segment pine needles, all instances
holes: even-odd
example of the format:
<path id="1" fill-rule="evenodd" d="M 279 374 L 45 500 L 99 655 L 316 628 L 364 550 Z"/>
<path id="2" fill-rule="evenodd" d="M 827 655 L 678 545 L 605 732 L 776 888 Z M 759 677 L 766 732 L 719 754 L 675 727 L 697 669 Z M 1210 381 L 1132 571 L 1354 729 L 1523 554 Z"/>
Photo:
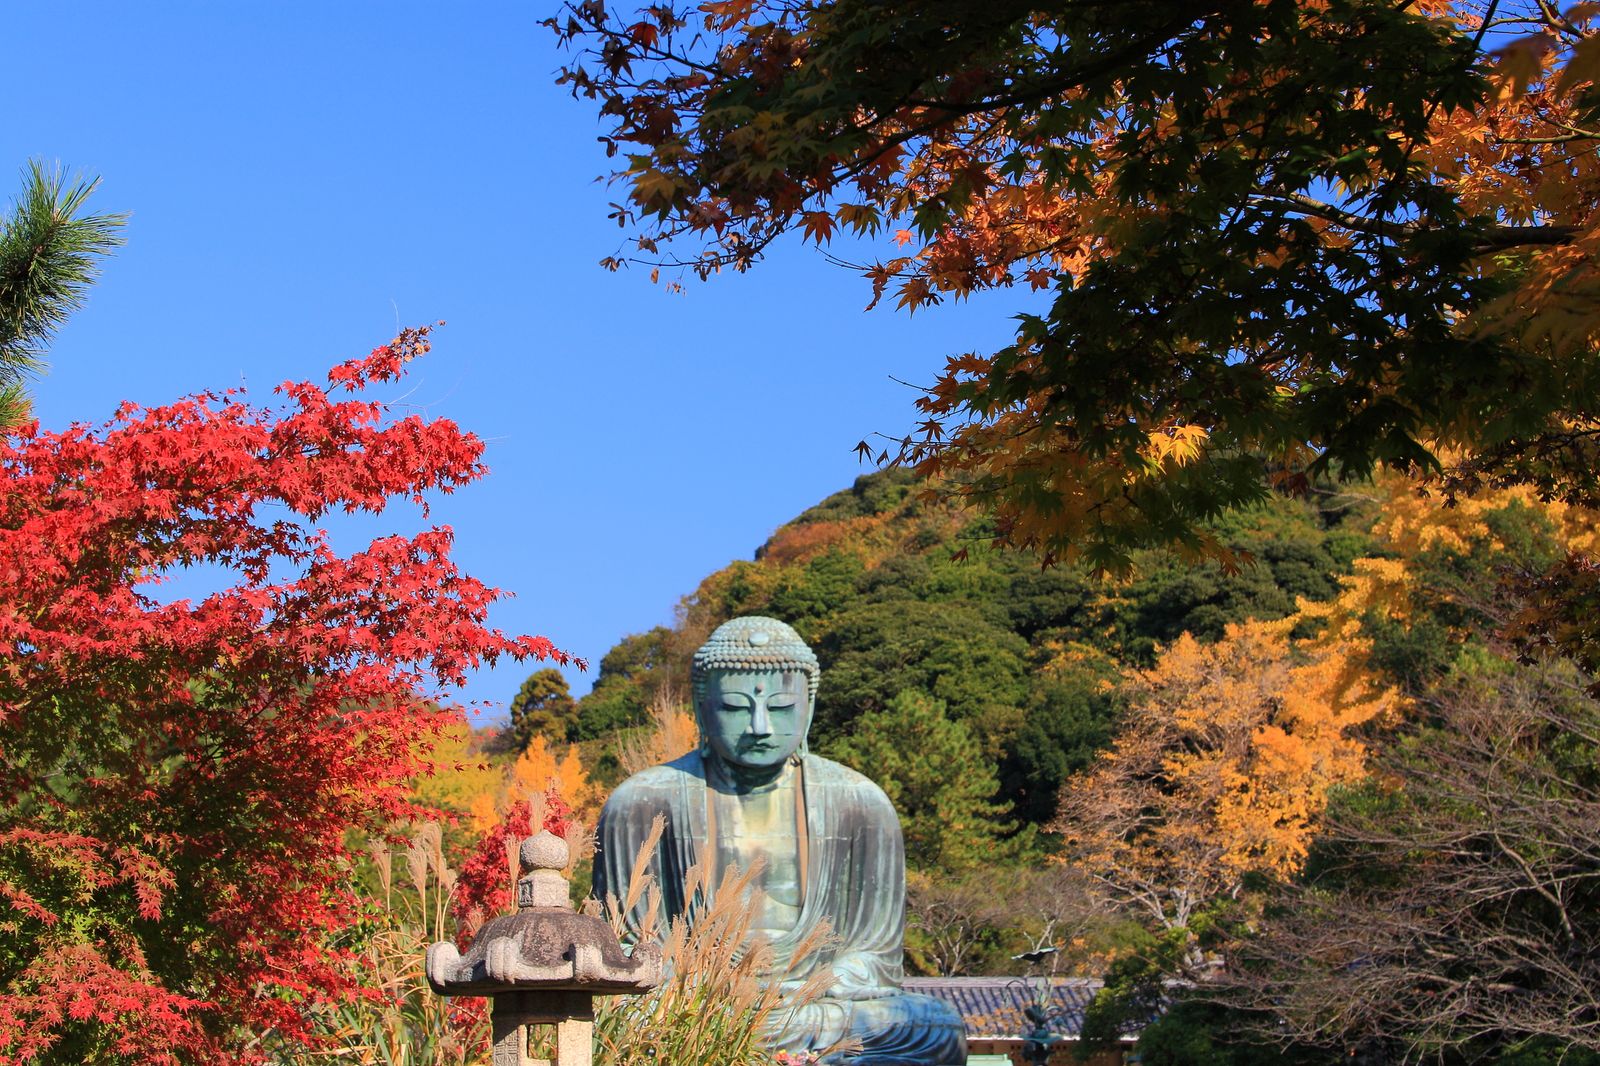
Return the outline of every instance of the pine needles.
<path id="1" fill-rule="evenodd" d="M 87 287 L 98 275 L 98 260 L 123 242 L 120 232 L 126 215 L 80 215 L 85 203 L 99 183 L 99 178 L 66 177 L 59 165 L 48 169 L 39 161 L 31 161 L 24 172 L 25 186 L 8 216 L 0 219 L 0 430 L 27 416 L 29 405 L 23 388 L 27 378 L 40 370 L 48 341 L 72 313 L 81 307 Z"/>

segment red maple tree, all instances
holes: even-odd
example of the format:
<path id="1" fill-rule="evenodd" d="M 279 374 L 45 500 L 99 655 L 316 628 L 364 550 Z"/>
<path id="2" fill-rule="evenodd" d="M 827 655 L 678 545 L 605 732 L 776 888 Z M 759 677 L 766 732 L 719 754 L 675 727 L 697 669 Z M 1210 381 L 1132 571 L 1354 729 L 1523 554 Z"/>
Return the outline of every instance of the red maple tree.
<path id="1" fill-rule="evenodd" d="M 513 896 L 515 852 L 509 849 L 535 834 L 535 819 L 540 829 L 573 841 L 575 827 L 572 808 L 557 789 L 552 788 L 544 794 L 536 812 L 534 804 L 527 800 L 515 801 L 503 819 L 475 842 L 465 858 L 451 909 L 459 930 L 457 940 L 460 947 L 469 944 L 485 920 L 513 910 Z"/>
<path id="2" fill-rule="evenodd" d="M 345 890 L 347 832 L 411 815 L 407 780 L 426 770 L 430 740 L 461 714 L 437 701 L 472 668 L 502 657 L 567 660 L 545 637 L 507 636 L 485 622 L 500 592 L 460 572 L 450 558 L 450 527 L 382 538 L 342 556 L 314 523 L 329 511 L 380 512 L 393 502 L 451 490 L 483 476 L 482 441 L 447 420 L 395 416 L 362 390 L 401 377 L 404 364 L 430 347 L 425 327 L 329 371 L 327 384 L 286 382 L 273 406 L 252 405 L 239 391 L 203 393 L 161 408 L 124 404 L 106 425 L 45 433 L 33 425 L 0 442 L 0 912 L 0 1061 L 194 1062 L 259 1057 L 263 1041 L 305 1038 L 305 1005 L 347 995 L 349 978 L 330 937 L 355 914 Z M 226 575 L 221 591 L 164 603 L 152 586 L 190 566 Z"/>

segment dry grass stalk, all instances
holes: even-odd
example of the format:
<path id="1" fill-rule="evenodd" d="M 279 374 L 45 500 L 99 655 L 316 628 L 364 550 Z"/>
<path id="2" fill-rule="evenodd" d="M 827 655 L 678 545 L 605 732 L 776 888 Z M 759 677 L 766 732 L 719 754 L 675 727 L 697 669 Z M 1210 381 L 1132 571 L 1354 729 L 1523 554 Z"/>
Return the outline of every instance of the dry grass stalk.
<path id="1" fill-rule="evenodd" d="M 642 938 L 653 939 L 657 933 L 657 913 L 659 909 L 654 878 L 648 874 L 648 864 L 665 830 L 665 818 L 658 814 L 652 821 L 651 828 L 636 854 L 630 871 L 629 886 L 626 899 L 620 902 L 613 896 L 606 900 L 614 932 L 621 938 L 626 931 L 621 916 L 632 911 L 646 892 L 651 893 L 651 904 L 646 910 L 645 925 L 641 932 Z"/>
<path id="2" fill-rule="evenodd" d="M 393 871 L 391 850 L 386 840 L 381 837 L 373 837 L 367 844 L 367 849 L 376 870 L 383 893 L 385 908 L 390 905 L 392 894 Z"/>
<path id="3" fill-rule="evenodd" d="M 458 1009 L 447 999 L 431 993 L 423 972 L 424 948 L 430 943 L 453 935 L 449 911 L 457 877 L 444 858 L 440 828 L 435 822 L 415 827 L 402 853 L 409 878 L 409 890 L 394 891 L 393 850 L 380 839 L 367 845 L 383 893 L 381 919 L 384 926 L 358 947 L 354 963 L 363 984 L 377 993 L 318 1012 L 314 1022 L 327 1043 L 321 1050 L 283 1050 L 276 1061 L 297 1066 L 335 1062 L 377 1066 L 477 1066 L 486 1035 L 463 1023 Z"/>
<path id="4" fill-rule="evenodd" d="M 729 870 L 706 905 L 687 919 L 669 923 L 663 949 L 669 975 L 660 988 L 644 996 L 606 998 L 596 1002 L 596 1066 L 658 1066 L 662 1062 L 715 1066 L 771 1066 L 773 1055 L 762 1036 L 780 1027 L 789 1010 L 817 1001 L 833 981 L 826 965 L 802 980 L 798 976 L 831 940 L 831 932 L 822 927 L 800 943 L 785 967 L 776 969 L 771 944 L 751 931 L 761 905 L 758 866 L 747 871 Z M 387 926 L 361 947 L 357 962 L 365 982 L 384 993 L 327 1010 L 316 1019 L 329 1044 L 319 1051 L 284 1051 L 277 1061 L 287 1066 L 353 1063 L 365 1066 L 482 1066 L 486 1033 L 463 1024 L 459 1010 L 427 988 L 422 969 L 424 945 L 452 935 L 449 907 L 457 878 L 444 859 L 437 825 L 417 826 L 403 851 L 410 891 L 393 892 L 393 851 L 380 841 L 367 846 L 384 889 Z M 666 825 L 659 818 L 634 861 L 627 906 L 647 898 L 651 915 L 659 910 L 660 891 L 647 867 Z M 698 864 L 686 873 L 685 898 L 706 898 L 706 869 Z M 608 903 L 614 926 L 623 909 L 613 897 Z"/>
<path id="5" fill-rule="evenodd" d="M 631 775 L 653 766 L 670 761 L 693 750 L 698 745 L 698 730 L 692 714 L 688 711 L 681 692 L 672 686 L 663 684 L 657 691 L 650 706 L 650 724 L 642 730 L 624 738 L 618 748 L 619 763 L 627 774 Z"/>
<path id="6" fill-rule="evenodd" d="M 805 978 L 798 977 L 832 939 L 831 931 L 822 927 L 803 940 L 783 967 L 777 967 L 771 943 L 751 930 L 761 907 L 758 866 L 745 871 L 730 868 L 706 905 L 669 924 L 663 950 L 668 975 L 660 987 L 646 996 L 609 998 L 596 1005 L 596 1066 L 639 1066 L 667 1062 L 715 1066 L 769 1066 L 774 1058 L 764 1036 L 780 1028 L 789 1011 L 818 1000 L 832 983 L 831 968 L 822 966 Z M 665 825 L 658 818 L 634 861 L 626 907 L 630 908 L 642 898 L 659 899 L 659 888 L 645 870 Z M 699 864 L 687 871 L 684 898 L 703 896 L 707 871 Z M 615 925 L 622 909 L 613 897 L 607 903 Z"/>
<path id="7" fill-rule="evenodd" d="M 568 861 L 563 874 L 570 880 L 579 864 L 585 859 L 593 855 L 597 838 L 595 830 L 590 826 L 575 821 L 568 823 L 566 839 L 568 846 Z"/>

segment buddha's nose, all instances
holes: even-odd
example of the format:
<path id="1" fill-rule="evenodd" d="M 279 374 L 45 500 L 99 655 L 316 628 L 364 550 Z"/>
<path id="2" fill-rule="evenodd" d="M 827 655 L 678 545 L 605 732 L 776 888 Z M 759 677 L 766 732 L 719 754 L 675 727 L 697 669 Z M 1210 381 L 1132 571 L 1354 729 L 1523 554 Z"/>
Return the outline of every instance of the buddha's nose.
<path id="1" fill-rule="evenodd" d="M 752 735 L 759 737 L 771 735 L 770 718 L 764 701 L 758 700 L 753 708 L 749 730 Z"/>

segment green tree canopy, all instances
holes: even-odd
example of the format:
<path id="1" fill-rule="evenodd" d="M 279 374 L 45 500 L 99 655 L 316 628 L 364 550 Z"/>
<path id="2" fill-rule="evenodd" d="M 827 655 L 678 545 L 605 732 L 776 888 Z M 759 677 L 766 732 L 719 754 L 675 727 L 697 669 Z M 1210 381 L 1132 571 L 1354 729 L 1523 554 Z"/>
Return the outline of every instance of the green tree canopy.
<path id="1" fill-rule="evenodd" d="M 892 697 L 884 708 L 859 717 L 849 737 L 832 746 L 829 754 L 868 776 L 883 788 L 901 817 L 908 866 L 917 870 L 957 871 L 994 857 L 1001 838 L 1016 826 L 1005 820 L 1009 805 L 992 802 L 998 787 L 992 768 L 966 724 L 948 717 L 944 703 L 917 692 L 903 691 Z"/>
<path id="2" fill-rule="evenodd" d="M 1015 804 L 1017 814 L 1028 824 L 1042 825 L 1054 818 L 1062 786 L 1070 775 L 1087 767 L 1097 752 L 1110 742 L 1121 703 L 1114 685 L 1119 676 L 1118 664 L 1106 655 L 1091 653 L 1070 664 L 1049 666 L 1037 673 L 1025 706 L 1023 722 L 998 765 L 1002 797 Z"/>
<path id="3" fill-rule="evenodd" d="M 1600 100 L 1590 40 L 1596 11 L 1517 0 L 1488 4 L 1381 0 L 1037 3 L 951 0 L 684 0 L 646 5 L 573 3 L 550 24 L 576 52 L 559 80 L 599 108 L 624 192 L 615 217 L 638 228 L 637 243 L 605 261 L 615 269 L 633 256 L 704 276 L 749 267 L 786 231 L 823 246 L 838 232 L 873 238 L 855 263 L 875 292 L 910 310 L 995 287 L 1049 293 L 1020 307 L 1016 341 L 994 353 L 955 353 L 918 403 L 920 425 L 864 452 L 905 462 L 993 512 L 998 541 L 1125 572 L 1140 546 L 1172 543 L 1195 555 L 1224 552 L 1206 526 L 1219 512 L 1323 475 L 1361 476 L 1382 465 L 1436 471 L 1456 448 L 1474 476 L 1534 479 L 1556 491 L 1595 495 L 1600 409 L 1594 269 Z"/>
<path id="4" fill-rule="evenodd" d="M 571 740 L 594 740 L 619 729 L 643 724 L 657 689 L 663 685 L 678 685 L 686 690 L 687 655 L 676 655 L 680 642 L 678 633 L 666 627 L 658 626 L 645 632 L 626 636 L 601 658 L 594 689 L 579 700 Z"/>
<path id="5" fill-rule="evenodd" d="M 922 692 L 940 701 L 953 720 L 964 723 L 984 744 L 997 746 L 1016 731 L 1027 694 L 1027 645 L 1021 638 L 987 620 L 981 611 L 969 605 L 913 601 L 868 604 L 840 612 L 815 645 L 825 665 L 813 733 L 821 749 L 860 728 L 860 716 L 885 709 L 900 692 Z"/>
<path id="6" fill-rule="evenodd" d="M 520 752 L 526 749 L 535 736 L 544 736 L 550 743 L 576 739 L 578 719 L 578 705 L 571 695 L 565 676 L 555 668 L 544 668 L 534 672 L 523 683 L 510 705 L 510 727 L 503 735 L 505 741 L 495 744 L 498 749 Z"/>

